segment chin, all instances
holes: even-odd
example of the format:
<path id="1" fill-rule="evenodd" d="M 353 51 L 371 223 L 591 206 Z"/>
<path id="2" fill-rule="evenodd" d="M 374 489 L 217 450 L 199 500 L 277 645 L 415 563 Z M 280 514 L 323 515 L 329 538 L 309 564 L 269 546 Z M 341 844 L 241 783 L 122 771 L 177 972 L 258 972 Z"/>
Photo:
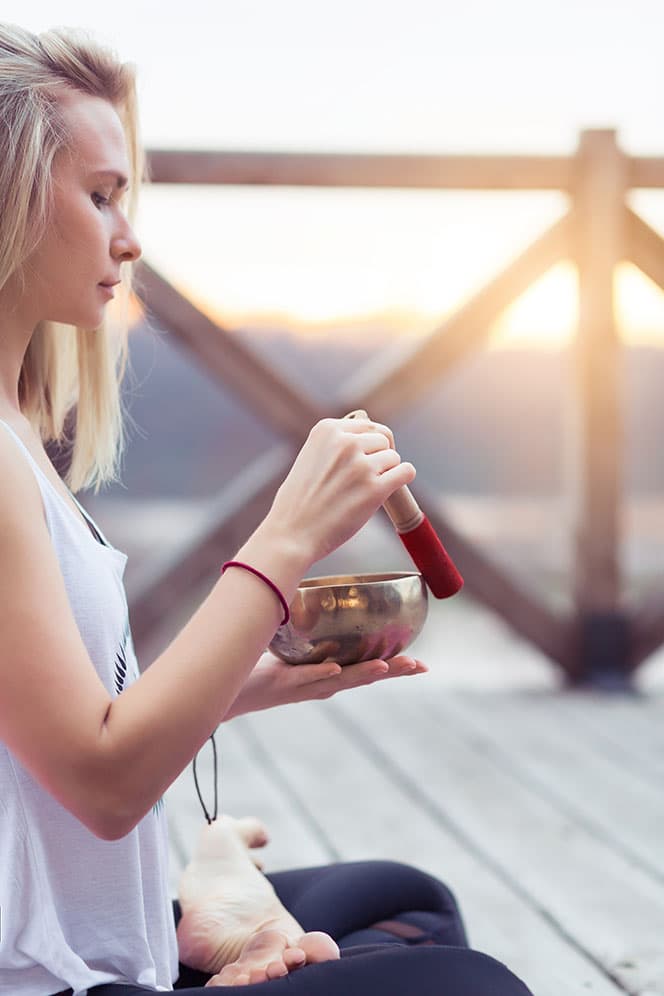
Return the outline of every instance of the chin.
<path id="1" fill-rule="evenodd" d="M 94 316 L 78 316 L 78 318 L 70 323 L 83 330 L 83 331 L 92 333 L 101 329 L 104 322 L 104 314 L 103 311 L 101 315 L 98 314 Z"/>
<path id="2" fill-rule="evenodd" d="M 98 330 L 103 326 L 105 315 L 102 310 L 101 314 L 97 313 L 82 315 L 83 314 L 74 315 L 70 314 L 62 315 L 51 315 L 45 320 L 81 329 L 84 331 L 93 332 Z"/>

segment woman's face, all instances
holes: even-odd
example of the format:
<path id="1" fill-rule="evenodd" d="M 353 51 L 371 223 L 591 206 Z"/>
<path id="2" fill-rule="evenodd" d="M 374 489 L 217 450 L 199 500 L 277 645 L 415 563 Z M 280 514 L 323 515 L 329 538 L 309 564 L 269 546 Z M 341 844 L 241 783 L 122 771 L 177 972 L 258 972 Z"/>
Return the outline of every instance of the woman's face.
<path id="1" fill-rule="evenodd" d="M 26 287 L 24 300 L 34 321 L 49 320 L 71 324 L 90 330 L 100 327 L 111 294 L 99 285 L 118 282 L 122 261 L 139 259 L 141 248 L 125 216 L 122 204 L 124 178 L 129 176 L 127 152 L 121 122 L 113 106 L 101 98 L 71 92 L 62 100 L 62 110 L 73 135 L 73 146 L 58 152 L 53 164 L 54 198 L 53 223 L 25 266 Z"/>

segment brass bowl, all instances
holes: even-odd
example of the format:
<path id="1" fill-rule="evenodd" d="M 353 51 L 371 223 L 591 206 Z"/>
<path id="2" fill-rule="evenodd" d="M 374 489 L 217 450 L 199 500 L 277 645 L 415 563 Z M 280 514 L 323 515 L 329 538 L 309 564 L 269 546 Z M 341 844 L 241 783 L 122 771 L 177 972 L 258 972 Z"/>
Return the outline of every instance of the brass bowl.
<path id="1" fill-rule="evenodd" d="M 403 651 L 421 631 L 427 612 L 427 589 L 421 574 L 412 572 L 389 573 L 308 578 L 302 581 L 290 606 L 291 620 L 277 631 L 268 648 L 277 656 L 290 664 L 305 664 L 333 660 L 342 665 L 378 658 L 389 658 Z"/>

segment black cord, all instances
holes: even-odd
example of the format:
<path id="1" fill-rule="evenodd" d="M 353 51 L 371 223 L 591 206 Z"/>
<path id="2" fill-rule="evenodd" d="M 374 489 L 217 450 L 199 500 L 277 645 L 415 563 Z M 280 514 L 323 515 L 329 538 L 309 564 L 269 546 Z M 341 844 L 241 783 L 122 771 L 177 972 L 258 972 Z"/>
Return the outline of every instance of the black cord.
<path id="1" fill-rule="evenodd" d="M 210 816 L 203 800 L 198 781 L 196 770 L 196 762 L 199 751 L 196 756 L 194 756 L 192 764 L 194 780 L 196 789 L 206 820 L 210 824 L 217 819 L 218 811 L 218 767 L 217 748 L 213 732 L 209 738 L 211 740 L 213 749 L 213 767 L 214 789 L 214 816 Z"/>

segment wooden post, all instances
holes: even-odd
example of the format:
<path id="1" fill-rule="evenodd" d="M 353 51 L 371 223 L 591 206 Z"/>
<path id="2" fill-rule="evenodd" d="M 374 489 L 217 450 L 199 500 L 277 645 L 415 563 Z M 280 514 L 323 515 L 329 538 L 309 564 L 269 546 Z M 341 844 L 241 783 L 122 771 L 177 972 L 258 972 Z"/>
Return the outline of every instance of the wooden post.
<path id="1" fill-rule="evenodd" d="M 625 688 L 629 683 L 629 673 L 664 640 L 664 589 L 628 615 L 621 603 L 620 549 L 622 452 L 622 360 L 612 303 L 615 264 L 628 258 L 664 289 L 664 240 L 624 204 L 628 188 L 664 187 L 664 157 L 624 157 L 612 130 L 584 131 L 576 156 L 426 156 L 149 150 L 148 159 L 152 182 L 423 189 L 558 189 L 571 194 L 575 208 L 433 333 L 397 370 L 382 358 L 343 385 L 336 402 L 340 412 L 362 407 L 389 421 L 394 411 L 417 398 L 483 340 L 493 315 L 566 251 L 569 241 L 579 269 L 579 328 L 573 356 L 574 392 L 569 407 L 570 425 L 568 462 L 575 521 L 574 612 L 557 618 L 465 539 L 457 536 L 432 503 L 430 515 L 445 534 L 474 594 L 557 661 L 571 680 Z M 181 343 L 224 383 L 230 382 L 247 403 L 298 444 L 309 425 L 322 415 L 313 401 L 295 390 L 256 358 L 229 331 L 219 328 L 146 267 L 142 270 L 148 297 Z M 180 556 L 183 562 L 154 564 L 134 593 L 133 604 L 146 614 L 146 632 L 156 627 L 164 605 L 203 571 L 211 547 L 232 548 L 239 529 L 259 515 L 277 479 L 261 481 L 255 495 L 249 487 L 247 510 L 230 508 L 222 495 L 202 533 Z"/>
<path id="2" fill-rule="evenodd" d="M 571 488 L 577 520 L 573 595 L 578 614 L 577 662 L 570 676 L 573 681 L 624 687 L 628 683 L 629 635 L 627 617 L 621 609 L 620 534 L 622 451 L 622 374 L 621 351 L 614 311 L 614 277 L 616 264 L 624 257 L 625 197 L 628 179 L 625 158 L 617 145 L 615 131 L 595 130 L 582 133 L 578 154 L 578 168 L 575 192 L 576 240 L 575 251 L 579 277 L 579 319 L 576 340 L 572 350 L 574 369 L 574 396 L 570 410 L 573 430 L 570 449 Z"/>

